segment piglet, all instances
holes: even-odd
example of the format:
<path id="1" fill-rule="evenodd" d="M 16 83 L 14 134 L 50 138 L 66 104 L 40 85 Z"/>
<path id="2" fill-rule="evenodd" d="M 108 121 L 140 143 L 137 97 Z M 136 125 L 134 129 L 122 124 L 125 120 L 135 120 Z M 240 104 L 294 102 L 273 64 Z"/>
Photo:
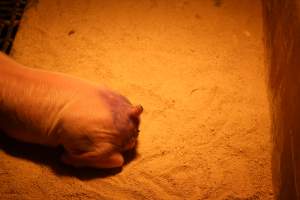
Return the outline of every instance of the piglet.
<path id="1" fill-rule="evenodd" d="M 77 167 L 84 167 L 109 168 L 120 167 L 124 164 L 123 152 L 135 148 L 139 132 L 140 116 L 143 110 L 141 105 L 134 106 L 123 96 L 107 88 L 81 79 L 58 73 L 50 72 L 28 68 L 15 62 L 7 56 L 0 54 L 0 129 L 9 136 L 25 142 L 34 143 L 50 146 L 55 146 L 62 145 L 65 149 L 60 159 L 65 163 Z"/>

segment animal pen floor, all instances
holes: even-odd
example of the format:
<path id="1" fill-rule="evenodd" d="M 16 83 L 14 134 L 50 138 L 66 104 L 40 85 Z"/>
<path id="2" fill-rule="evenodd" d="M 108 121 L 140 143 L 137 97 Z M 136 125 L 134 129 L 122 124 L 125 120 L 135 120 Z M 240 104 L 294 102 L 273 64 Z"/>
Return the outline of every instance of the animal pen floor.
<path id="1" fill-rule="evenodd" d="M 91 0 L 87 1 L 77 0 L 31 0 L 25 12 L 12 51 L 12 57 L 21 63 L 30 67 L 66 73 L 94 81 L 103 83 L 128 97 L 132 102 L 142 104 L 145 111 L 142 115 L 142 120 L 137 157 L 123 168 L 122 172 L 107 177 L 103 171 L 88 169 L 78 170 L 67 167 L 59 163 L 57 153 L 51 149 L 5 141 L 0 142 L 0 200 L 20 199 L 24 200 L 41 199 L 69 200 L 78 199 L 170 199 L 265 200 L 273 199 L 271 175 L 271 133 L 269 107 L 267 95 L 266 72 L 264 64 L 264 53 L 261 6 L 259 0 L 214 0 L 143 0 L 105 1 Z"/>

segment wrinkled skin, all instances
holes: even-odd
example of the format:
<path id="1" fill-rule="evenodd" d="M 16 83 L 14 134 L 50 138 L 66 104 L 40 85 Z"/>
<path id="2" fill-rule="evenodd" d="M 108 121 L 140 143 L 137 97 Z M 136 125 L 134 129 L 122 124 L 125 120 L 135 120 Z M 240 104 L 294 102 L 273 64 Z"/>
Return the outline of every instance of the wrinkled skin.
<path id="1" fill-rule="evenodd" d="M 78 167 L 86 166 L 100 168 L 106 168 L 121 167 L 124 162 L 122 152 L 135 148 L 139 129 L 140 115 L 144 109 L 140 106 L 134 106 L 124 97 L 104 87 L 79 79 L 62 74 L 30 69 L 22 66 L 14 62 L 8 58 L 0 54 L 0 129 L 10 136 L 26 142 L 42 144 L 42 145 L 55 146 L 62 145 L 65 150 L 61 158 L 64 163 Z"/>

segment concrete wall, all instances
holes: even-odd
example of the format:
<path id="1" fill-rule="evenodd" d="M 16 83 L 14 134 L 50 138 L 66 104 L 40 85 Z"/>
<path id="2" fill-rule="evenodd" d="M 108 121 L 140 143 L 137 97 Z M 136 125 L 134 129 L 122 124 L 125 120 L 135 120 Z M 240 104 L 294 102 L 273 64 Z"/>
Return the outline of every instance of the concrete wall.
<path id="1" fill-rule="evenodd" d="M 273 155 L 273 180 L 275 192 L 277 195 L 277 199 L 288 200 L 299 199 L 300 183 L 300 8 L 299 10 L 300 0 L 263 0 L 264 25 L 266 36 L 266 44 L 269 79 L 270 98 L 271 104 L 273 124 L 273 140 L 274 144 Z"/>

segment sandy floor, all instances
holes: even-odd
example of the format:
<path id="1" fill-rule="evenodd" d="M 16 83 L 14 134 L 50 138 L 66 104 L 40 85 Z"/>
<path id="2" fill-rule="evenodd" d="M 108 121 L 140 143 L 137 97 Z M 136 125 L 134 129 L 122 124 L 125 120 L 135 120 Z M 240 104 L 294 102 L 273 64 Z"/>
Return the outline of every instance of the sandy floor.
<path id="1" fill-rule="evenodd" d="M 189 0 L 143 0 L 109 1 L 87 0 L 40 0 L 31 2 L 26 12 L 11 55 L 20 62 L 31 67 L 61 72 L 104 83 L 125 95 L 135 103 L 141 103 L 145 109 L 143 116 L 137 158 L 124 167 L 122 172 L 109 176 L 101 171 L 87 169 L 75 170 L 62 165 L 58 161 L 57 152 L 50 149 L 17 143 L 6 139 L 0 145 L 0 199 L 68 199 L 181 199 L 266 200 L 273 199 L 270 162 L 271 158 L 270 125 L 269 110 L 266 92 L 261 9 L 259 0 L 214 0 L 193 1 Z"/>

